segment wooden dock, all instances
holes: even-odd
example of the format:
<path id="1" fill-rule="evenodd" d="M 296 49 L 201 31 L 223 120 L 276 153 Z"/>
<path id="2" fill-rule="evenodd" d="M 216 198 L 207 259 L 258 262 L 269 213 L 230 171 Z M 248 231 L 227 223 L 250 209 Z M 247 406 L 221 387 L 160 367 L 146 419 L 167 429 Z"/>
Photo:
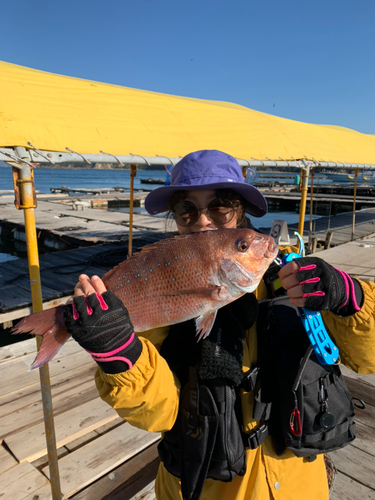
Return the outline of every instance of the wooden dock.
<path id="1" fill-rule="evenodd" d="M 77 282 L 79 274 L 84 273 L 91 275 L 103 276 L 110 269 L 127 258 L 127 241 L 114 243 L 97 245 L 65 251 L 40 255 L 40 272 L 42 287 L 43 305 L 45 309 L 65 303 L 70 297 Z M 10 327 L 14 321 L 31 313 L 31 298 L 28 265 L 26 258 L 0 263 L 0 326 Z M 133 250 L 135 251 L 147 244 L 165 237 L 163 233 L 157 234 L 153 233 L 150 235 L 146 234 L 133 240 Z"/>
<path id="2" fill-rule="evenodd" d="M 151 489 L 158 465 L 156 445 L 160 438 L 159 433 L 150 433 L 134 428 L 117 416 L 116 412 L 99 398 L 94 381 L 96 365 L 88 354 L 73 341 L 69 341 L 49 365 L 50 371 L 55 428 L 58 452 L 61 489 L 65 498 L 74 498 L 78 500 L 101 500 L 105 498 L 115 498 L 120 488 L 124 500 L 140 498 L 138 494 L 145 486 Z M 36 341 L 32 339 L 0 349 L 0 372 L 2 380 L 0 391 L 0 495 L 4 500 L 47 499 L 51 498 L 42 406 L 38 371 L 27 372 L 36 352 Z M 114 496 L 107 497 L 112 491 Z"/>
<path id="3" fill-rule="evenodd" d="M 332 232 L 331 246 L 341 245 L 352 240 L 352 228 L 353 212 L 347 212 L 340 214 L 318 218 L 312 221 L 312 236 L 317 238 L 318 242 L 323 246 L 327 236 L 327 232 Z M 354 240 L 364 240 L 375 235 L 375 208 L 367 208 L 355 212 L 355 219 Z M 294 224 L 290 224 L 288 228 L 290 237 L 295 242 L 294 231 L 298 230 L 298 223 Z M 310 222 L 308 220 L 304 225 L 304 239 L 308 240 Z"/>
<path id="4" fill-rule="evenodd" d="M 35 211 L 35 218 L 38 237 L 43 238 L 51 235 L 76 245 L 122 241 L 127 239 L 129 224 L 129 214 L 121 212 L 86 207 L 83 202 L 89 203 L 87 197 L 73 198 L 55 198 L 51 197 L 46 199 L 38 199 L 38 205 Z M 0 197 L 0 225 L 4 235 L 18 228 L 22 231 L 24 224 L 24 218 L 22 210 L 16 210 L 13 204 L 13 197 Z M 142 215 L 134 213 L 133 230 L 134 237 L 144 236 L 145 232 L 156 231 L 164 232 L 165 224 L 165 218 Z M 129 194 L 120 194 L 115 197 L 109 197 L 114 202 L 122 202 L 129 201 Z M 147 193 L 139 193 L 136 198 L 139 203 L 143 202 Z M 108 201 L 108 197 L 93 200 L 94 206 L 100 201 Z M 76 210 L 79 206 L 83 210 Z"/>
<path id="5" fill-rule="evenodd" d="M 340 450 L 338 450 L 329 454 L 337 471 L 332 490 L 329 500 L 375 500 L 375 494 L 375 374 L 369 375 L 358 375 L 342 366 L 342 371 L 344 375 L 346 383 L 353 397 L 357 398 L 365 402 L 367 408 L 363 409 L 356 409 L 355 413 L 356 431 L 356 438 L 353 443 Z"/>
<path id="6" fill-rule="evenodd" d="M 64 195 L 38 195 L 38 207 L 35 211 L 36 225 L 40 242 L 48 248 L 60 247 L 64 249 L 96 243 L 102 243 L 118 241 L 126 241 L 129 228 L 129 214 L 112 210 L 111 207 L 128 205 L 130 200 L 130 193 L 117 192 L 95 196 L 84 195 L 71 197 Z M 351 240 L 352 211 L 335 215 L 332 209 L 332 215 L 313 221 L 313 230 L 318 239 L 324 241 L 327 231 L 334 231 L 334 236 L 331 245 L 341 244 Z M 4 235 L 17 232 L 17 236 L 22 236 L 24 221 L 22 211 L 16 210 L 13 203 L 13 196 L 0 196 L 0 233 Z M 133 226 L 134 237 L 140 237 L 146 233 L 157 232 L 165 232 L 166 218 L 134 213 Z M 367 236 L 375 232 L 375 207 L 356 211 L 356 220 L 355 239 Z M 293 187 L 286 185 L 281 189 L 262 190 L 269 202 L 298 204 L 300 199 L 300 193 L 290 191 Z M 348 204 L 348 211 L 353 199 L 348 195 L 344 195 L 331 199 L 325 195 L 317 195 L 318 204 L 325 202 Z M 143 206 L 147 192 L 138 192 L 135 196 L 135 206 Z M 375 201 L 372 197 L 366 196 L 361 202 L 374 205 Z M 106 206 L 109 210 L 99 210 L 95 207 Z M 305 235 L 309 229 L 308 221 L 305 225 Z M 261 224 L 261 220 L 256 220 L 255 223 Z M 294 232 L 296 226 L 290 226 Z"/>
<path id="7" fill-rule="evenodd" d="M 138 430 L 121 420 L 112 408 L 98 398 L 93 378 L 96 367 L 90 356 L 71 340 L 50 364 L 55 426 L 57 441 L 61 487 L 64 497 L 76 500 L 155 500 L 153 488 L 159 462 L 156 447 L 161 435 Z M 0 348 L 0 373 L 3 381 L 0 392 L 0 492 L 4 494 L 3 500 L 50 499 L 49 475 L 38 372 L 26 372 L 35 355 L 35 339 Z M 362 500 L 375 498 L 375 375 L 362 376 L 342 368 L 351 394 L 367 403 L 364 410 L 356 410 L 357 438 L 352 444 L 329 455 L 337 471 L 330 500 Z"/>

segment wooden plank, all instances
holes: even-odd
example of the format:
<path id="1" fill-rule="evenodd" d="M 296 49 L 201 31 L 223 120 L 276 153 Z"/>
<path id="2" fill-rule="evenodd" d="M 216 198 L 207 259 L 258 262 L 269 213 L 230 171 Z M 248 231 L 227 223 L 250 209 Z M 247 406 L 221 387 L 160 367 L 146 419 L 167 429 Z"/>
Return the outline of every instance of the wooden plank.
<path id="1" fill-rule="evenodd" d="M 0 379 L 3 380 L 7 377 L 12 375 L 16 373 L 27 371 L 34 360 L 37 352 L 32 352 L 16 359 L 4 361 L 4 362 L 0 364 Z M 77 342 L 71 341 L 67 341 L 57 354 L 54 359 L 61 360 L 65 357 L 77 353 L 82 353 L 82 349 Z M 88 359 L 87 354 L 84 350 L 84 357 Z M 36 342 L 34 336 L 34 342 Z"/>
<path id="2" fill-rule="evenodd" d="M 355 422 L 357 423 L 361 423 L 374 430 L 375 430 L 375 407 L 367 404 L 365 409 L 355 409 Z"/>
<path id="3" fill-rule="evenodd" d="M 4 439 L 13 434 L 18 433 L 25 429 L 39 424 L 44 421 L 42 400 L 41 400 L 14 412 L 8 414 L 0 418 L 1 437 Z M 52 396 L 53 414 L 54 418 L 78 406 L 93 400 L 99 397 L 93 378 L 86 382 L 79 385 L 79 386 Z"/>
<path id="4" fill-rule="evenodd" d="M 4 499 L 15 500 L 24 500 L 28 499 L 31 500 L 35 491 L 39 490 L 49 484 L 49 480 L 29 463 L 26 462 L 22 464 L 19 464 L 8 471 L 0 475 L 0 491 Z"/>
<path id="5" fill-rule="evenodd" d="M 120 425 L 124 424 L 124 420 L 120 417 L 117 418 L 117 419 L 102 426 L 95 429 L 95 432 L 100 435 L 101 435 L 106 433 L 112 429 Z"/>
<path id="6" fill-rule="evenodd" d="M 375 490 L 375 476 L 374 472 L 375 466 L 375 457 L 353 446 L 348 446 L 330 454 L 337 469 L 343 473 L 355 479 L 359 482 L 368 487 Z"/>
<path id="7" fill-rule="evenodd" d="M 8 321 L 13 321 L 24 317 L 28 315 L 32 314 L 33 310 L 31 305 L 27 305 L 23 307 L 18 303 L 15 310 L 11 310 L 7 312 L 0 313 L 0 324 L 5 323 Z M 61 305 L 65 304 L 71 297 L 71 292 L 69 294 L 56 299 L 52 299 L 44 300 L 43 305 L 43 309 L 47 309 Z"/>
<path id="8" fill-rule="evenodd" d="M 363 400 L 366 404 L 370 404 L 371 406 L 375 406 L 375 390 L 373 386 L 362 381 L 348 378 L 346 380 L 346 384 L 352 396 Z"/>
<path id="9" fill-rule="evenodd" d="M 52 499 L 51 486 L 49 482 L 40 488 L 37 489 L 22 499 L 23 500 L 50 500 Z M 64 498 L 62 495 L 61 500 L 65 500 L 65 496 Z"/>
<path id="10" fill-rule="evenodd" d="M 155 480 L 153 480 L 146 486 L 141 490 L 129 499 L 130 500 L 156 500 L 155 491 Z"/>
<path id="11" fill-rule="evenodd" d="M 8 471 L 10 469 L 18 464 L 18 463 L 10 453 L 2 446 L 0 446 L 0 475 L 4 472 Z"/>
<path id="12" fill-rule="evenodd" d="M 160 463 L 160 459 L 157 457 L 153 462 L 139 470 L 129 479 L 109 494 L 102 498 L 101 500 L 155 500 L 155 480 Z"/>
<path id="13" fill-rule="evenodd" d="M 70 496 L 109 472 L 156 441 L 160 439 L 160 434 L 150 433 L 133 427 L 129 424 L 125 424 L 99 437 L 94 441 L 71 453 L 67 456 L 59 460 L 59 465 L 61 488 L 65 496 Z M 42 470 L 48 476 L 49 473 L 47 469 Z"/>
<path id="14" fill-rule="evenodd" d="M 98 434 L 94 431 L 91 432 L 71 442 L 66 444 L 65 447 L 69 452 L 72 452 L 81 447 L 98 438 Z"/>
<path id="15" fill-rule="evenodd" d="M 375 389 L 375 372 L 374 374 L 362 375 L 364 374 L 359 374 L 353 371 L 342 365 L 340 365 L 341 372 L 345 378 L 345 379 L 349 378 L 354 380 L 358 380 L 364 382 L 365 384 L 373 386 Z"/>
<path id="16" fill-rule="evenodd" d="M 375 433 L 373 428 L 367 426 L 360 422 L 356 418 L 356 434 L 357 436 L 355 440 L 353 441 L 352 446 L 366 452 L 370 455 L 372 455 L 372 462 L 375 467 Z"/>
<path id="17" fill-rule="evenodd" d="M 49 465 L 49 459 L 48 454 L 45 455 L 39 458 L 34 461 L 32 461 L 32 465 L 39 470 L 41 470 L 41 468 L 46 467 Z M 65 447 L 61 447 L 56 450 L 58 459 L 61 458 L 69 453 L 68 449 Z"/>
<path id="18" fill-rule="evenodd" d="M 9 360 L 13 358 L 13 355 L 11 351 L 6 347 L 2 347 L 1 349 L 0 347 L 0 363 L 4 361 Z"/>
<path id="19" fill-rule="evenodd" d="M 22 408 L 27 405 L 40 400 L 40 393 L 41 389 L 40 385 L 40 381 L 36 381 L 36 382 L 25 387 L 20 386 L 10 393 L 0 396 L 0 414 L 3 416 L 11 412 Z M 92 361 L 84 365 L 80 363 L 76 366 L 71 367 L 54 376 L 50 380 L 53 394 L 61 390 L 65 390 L 70 387 L 79 385 L 81 377 L 83 383 L 84 382 L 94 378 L 97 367 L 96 363 Z"/>
<path id="20" fill-rule="evenodd" d="M 36 383 L 39 381 L 39 375 L 38 370 L 27 371 L 28 367 L 25 366 L 24 371 L 20 371 L 4 378 L 0 387 L 0 396 L 13 393 L 20 389 Z M 50 371 L 50 375 L 54 376 L 62 372 L 71 370 L 76 367 L 85 365 L 93 362 L 89 354 L 82 350 L 83 351 L 66 356 L 65 356 L 60 359 L 56 357 L 50 361 L 49 365 Z"/>
<path id="21" fill-rule="evenodd" d="M 117 418 L 117 413 L 105 403 L 101 399 L 97 398 L 59 415 L 54 419 L 56 436 L 56 446 L 61 447 L 70 442 L 90 432 L 99 426 L 104 424 Z M 19 462 L 32 461 L 46 454 L 45 431 L 43 423 L 31 427 L 12 435 L 5 439 L 6 444 Z"/>
<path id="22" fill-rule="evenodd" d="M 332 491 L 330 494 L 330 500 L 375 500 L 375 490 L 365 486 L 351 477 L 348 476 L 339 472 L 338 472 L 336 476 Z"/>
<path id="23" fill-rule="evenodd" d="M 29 339 L 9 345 L 4 347 L 0 347 L 0 362 L 7 361 L 11 360 L 19 356 L 22 356 L 29 353 L 36 352 L 37 349 L 35 337 L 34 336 Z"/>
<path id="24" fill-rule="evenodd" d="M 74 495 L 74 500 L 104 500 L 105 498 L 112 499 L 114 495 L 119 494 L 127 481 L 132 479 L 140 470 L 154 468 L 154 478 L 160 462 L 158 455 L 157 448 L 158 442 L 156 442 L 132 458 L 111 471 L 89 486 Z M 123 500 L 124 497 L 119 496 Z"/>

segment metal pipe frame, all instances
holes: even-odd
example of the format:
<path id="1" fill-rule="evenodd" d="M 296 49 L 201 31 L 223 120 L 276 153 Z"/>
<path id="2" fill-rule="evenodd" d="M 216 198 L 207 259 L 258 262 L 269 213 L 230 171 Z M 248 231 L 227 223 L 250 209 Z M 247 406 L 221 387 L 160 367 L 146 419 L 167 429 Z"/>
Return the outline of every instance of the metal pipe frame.
<path id="1" fill-rule="evenodd" d="M 355 230 L 355 215 L 356 201 L 357 185 L 358 169 L 356 169 L 355 172 L 354 194 L 353 199 L 353 207 L 352 226 L 352 238 L 351 236 L 352 241 L 354 240 Z"/>
<path id="2" fill-rule="evenodd" d="M 19 209 L 23 209 L 24 215 L 26 243 L 30 282 L 33 313 L 43 311 L 42 291 L 41 286 L 39 262 L 34 208 L 36 208 L 34 196 L 34 188 L 31 167 L 26 163 L 21 161 L 21 168 L 17 166 L 17 171 L 15 176 L 17 185 L 20 195 L 20 202 Z M 60 500 L 62 497 L 61 493 L 55 432 L 54 426 L 52 400 L 50 382 L 49 369 L 48 364 L 39 369 L 42 397 L 48 459 L 52 497 L 53 500 Z M 15 152 L 18 158 L 23 159 L 25 152 L 24 148 L 16 148 Z M 41 340 L 41 336 L 36 336 L 37 350 L 40 350 Z"/>
<path id="3" fill-rule="evenodd" d="M 146 157 L 134 154 L 124 155 L 114 155 L 109 153 L 97 154 L 84 154 L 68 152 L 40 151 L 36 149 L 24 149 L 26 156 L 22 159 L 44 165 L 67 163 L 80 163 L 84 164 L 95 163 L 110 163 L 119 166 L 119 162 L 124 164 L 151 165 L 169 164 L 174 166 L 182 157 L 173 158 L 162 156 Z M 350 169 L 357 168 L 360 170 L 375 170 L 375 164 L 366 164 L 346 163 L 309 159 L 306 158 L 289 160 L 258 160 L 254 158 L 250 160 L 242 159 L 236 159 L 242 167 L 274 167 L 279 168 L 288 167 L 303 168 L 307 166 L 325 168 L 337 168 Z M 15 148 L 0 148 L 0 161 L 9 162 L 11 155 L 16 157 Z"/>
<path id="4" fill-rule="evenodd" d="M 303 239 L 303 234 L 305 219 L 306 206 L 308 186 L 309 171 L 310 167 L 307 165 L 304 166 L 306 167 L 301 169 L 302 178 L 301 181 L 301 198 L 299 218 L 298 228 L 298 232 Z M 300 251 L 301 249 L 301 243 L 298 237 L 297 241 Z"/>

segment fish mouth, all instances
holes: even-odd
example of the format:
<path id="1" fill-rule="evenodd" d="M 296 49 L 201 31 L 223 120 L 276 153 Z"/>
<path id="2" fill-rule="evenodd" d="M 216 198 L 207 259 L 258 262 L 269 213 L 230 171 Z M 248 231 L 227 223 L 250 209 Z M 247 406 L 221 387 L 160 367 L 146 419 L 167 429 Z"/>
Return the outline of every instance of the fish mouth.
<path id="1" fill-rule="evenodd" d="M 274 259 L 276 256 L 278 252 L 278 246 L 273 238 L 271 238 L 271 240 L 269 242 L 268 247 L 265 252 L 264 255 L 265 258 L 270 259 Z"/>

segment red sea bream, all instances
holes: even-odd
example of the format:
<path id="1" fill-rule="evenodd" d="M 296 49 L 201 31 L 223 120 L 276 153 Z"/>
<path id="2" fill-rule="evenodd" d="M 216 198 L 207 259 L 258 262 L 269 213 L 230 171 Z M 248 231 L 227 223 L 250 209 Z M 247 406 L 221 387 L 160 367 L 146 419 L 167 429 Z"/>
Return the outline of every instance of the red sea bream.
<path id="1" fill-rule="evenodd" d="M 272 237 L 260 234 L 248 229 L 225 229 L 178 236 L 147 246 L 130 258 L 109 271 L 103 278 L 106 287 L 122 300 L 127 308 L 136 333 L 154 328 L 174 324 L 194 318 L 200 339 L 209 335 L 218 309 L 242 296 L 255 290 L 266 270 L 277 254 L 277 248 Z M 38 335 L 43 335 L 42 347 L 30 369 L 42 366 L 50 360 L 69 337 L 63 318 L 63 305 L 59 307 L 31 315 L 18 323 L 14 329 L 15 333 L 29 332 Z"/>

